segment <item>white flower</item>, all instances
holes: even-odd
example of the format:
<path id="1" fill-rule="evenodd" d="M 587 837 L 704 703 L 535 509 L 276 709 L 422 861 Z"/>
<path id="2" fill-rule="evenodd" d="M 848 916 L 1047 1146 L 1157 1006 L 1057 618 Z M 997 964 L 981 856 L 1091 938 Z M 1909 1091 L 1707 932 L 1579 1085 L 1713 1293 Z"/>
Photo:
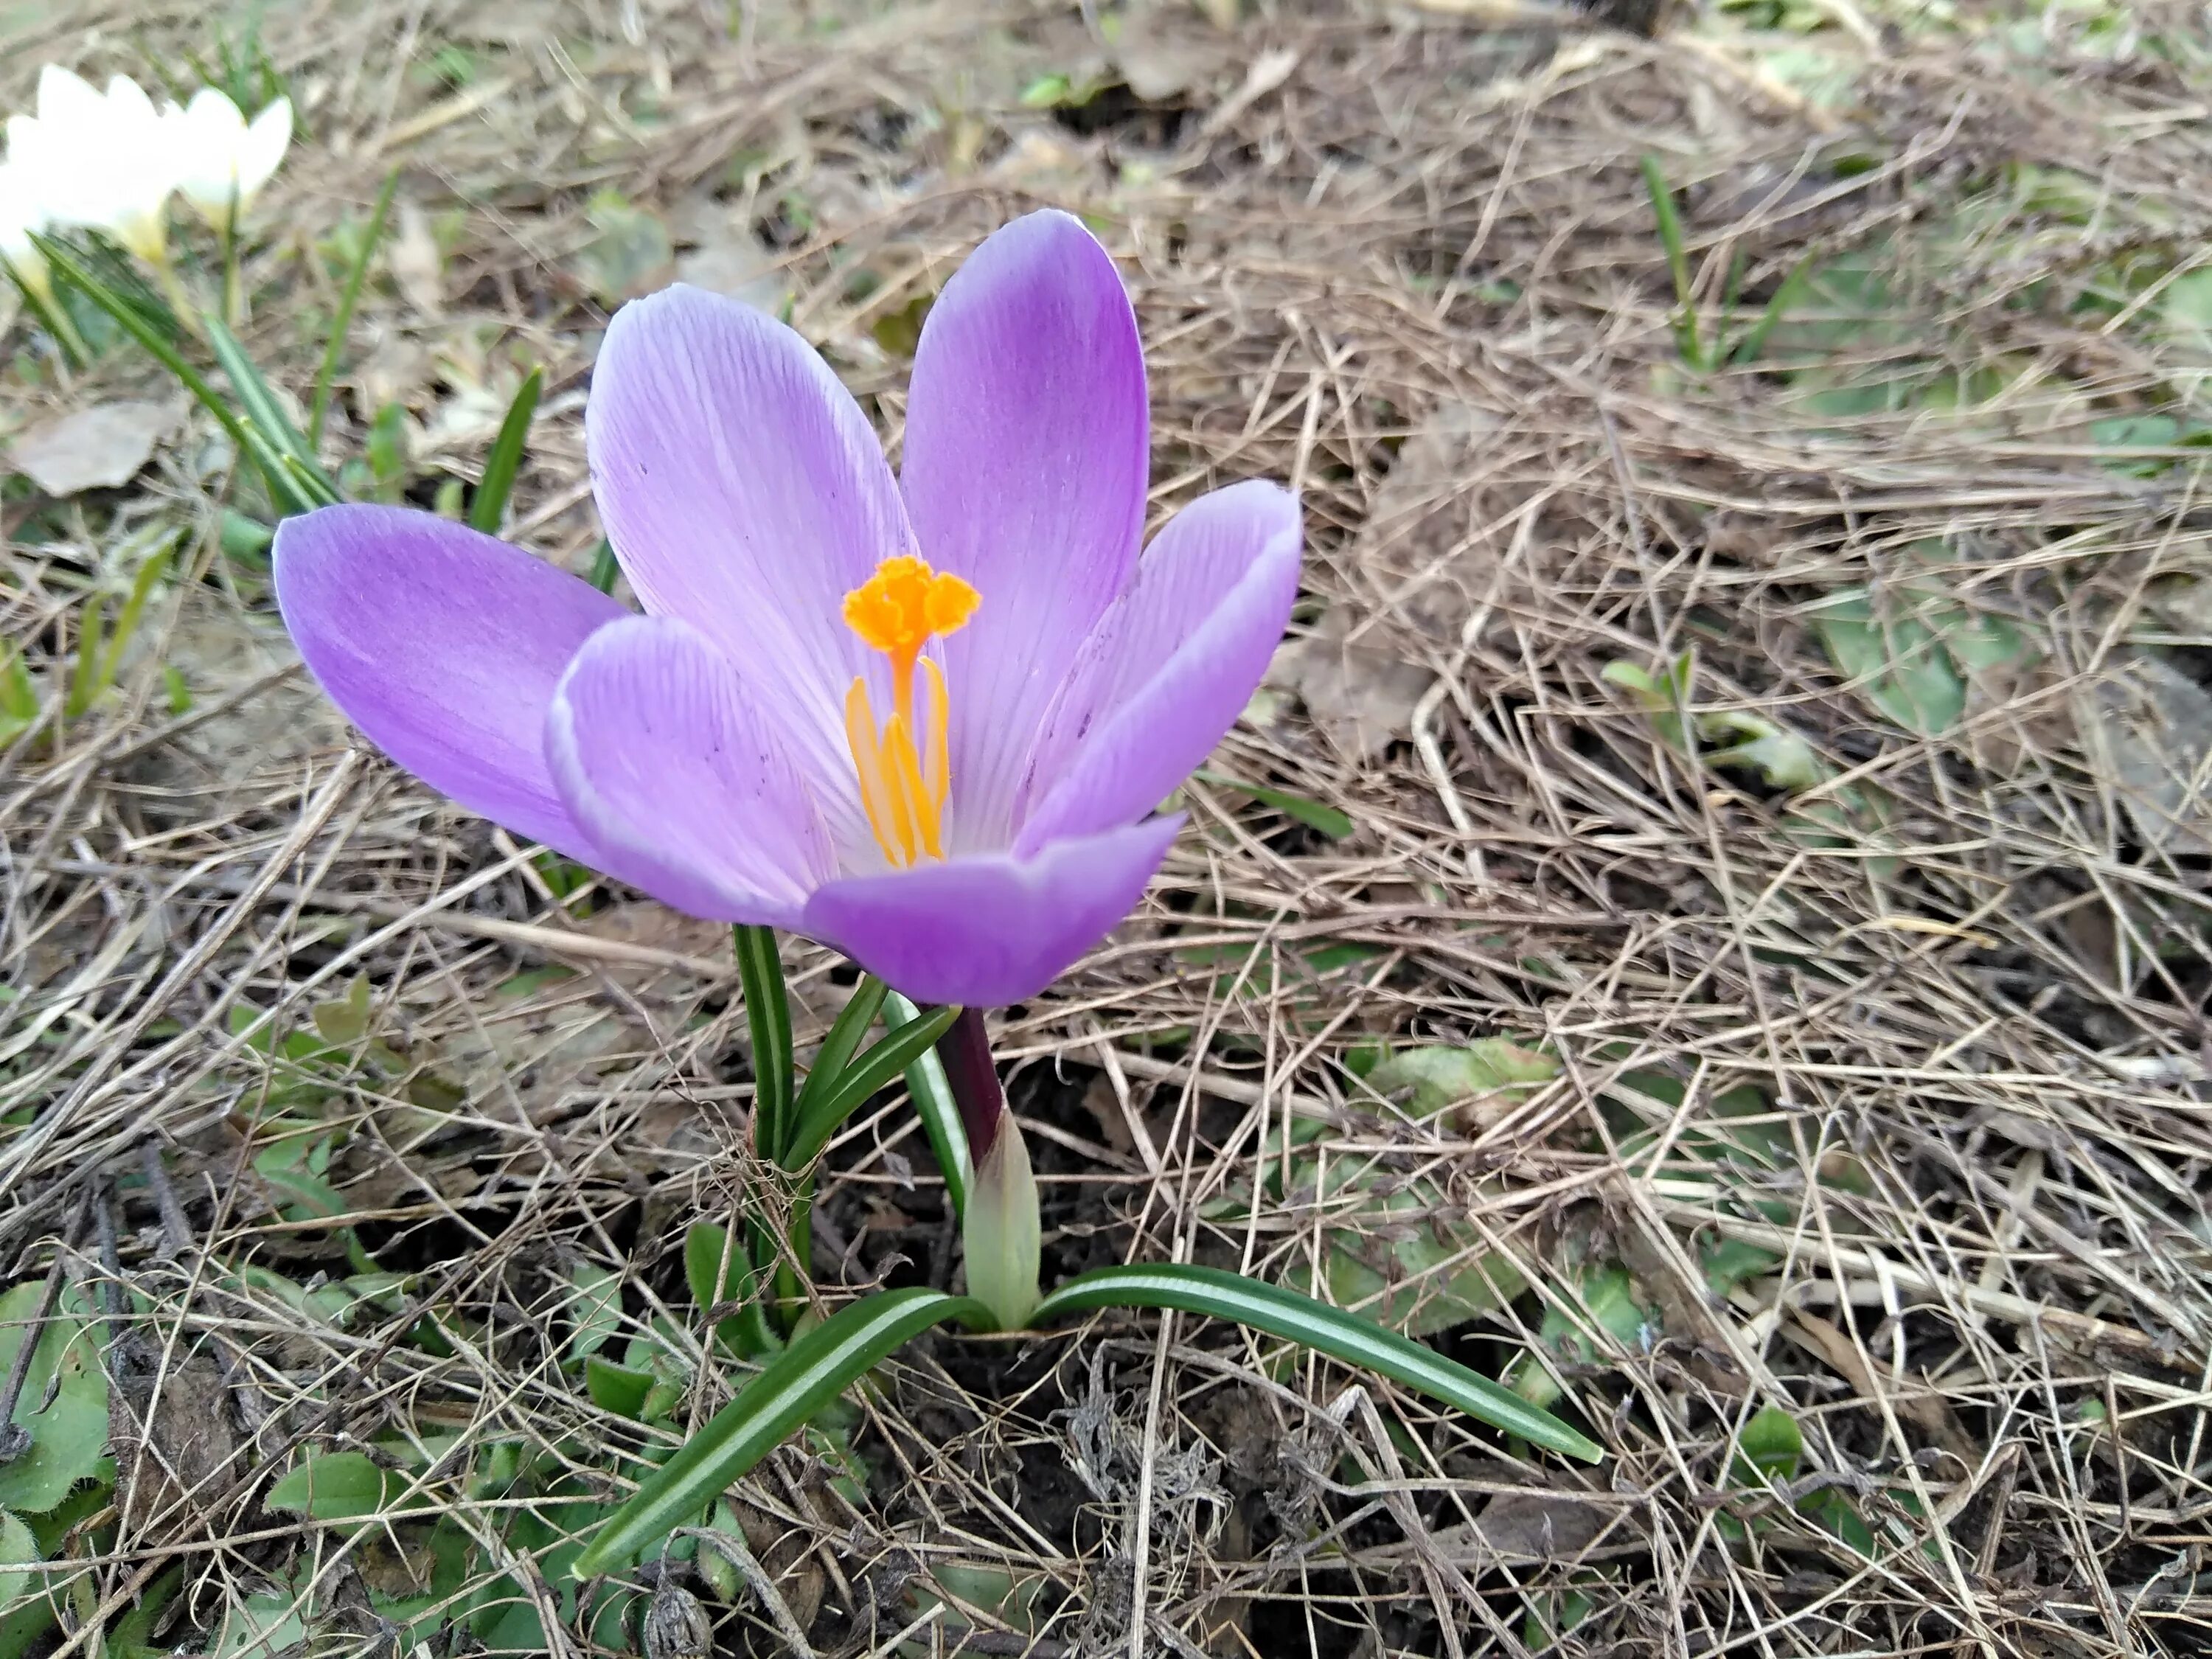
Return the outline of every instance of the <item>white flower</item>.
<path id="1" fill-rule="evenodd" d="M 31 240 L 33 234 L 45 230 L 49 221 L 31 179 L 13 164 L 0 163 L 0 259 L 23 285 L 42 298 L 52 295 L 46 261 Z"/>
<path id="2" fill-rule="evenodd" d="M 217 230 L 228 227 L 234 212 L 241 216 L 275 173 L 289 143 L 294 114 L 289 99 L 281 96 L 259 112 L 249 125 L 232 99 L 214 87 L 204 87 L 182 110 L 173 106 L 163 114 L 177 147 L 176 171 L 179 191 Z"/>
<path id="3" fill-rule="evenodd" d="M 7 122 L 9 166 L 20 170 L 25 187 L 53 222 L 101 229 L 149 263 L 163 265 L 167 258 L 163 211 L 178 178 L 178 156 L 172 133 L 143 89 L 125 76 L 114 76 L 103 94 L 66 68 L 49 64 L 40 71 L 35 117 L 14 116 Z"/>

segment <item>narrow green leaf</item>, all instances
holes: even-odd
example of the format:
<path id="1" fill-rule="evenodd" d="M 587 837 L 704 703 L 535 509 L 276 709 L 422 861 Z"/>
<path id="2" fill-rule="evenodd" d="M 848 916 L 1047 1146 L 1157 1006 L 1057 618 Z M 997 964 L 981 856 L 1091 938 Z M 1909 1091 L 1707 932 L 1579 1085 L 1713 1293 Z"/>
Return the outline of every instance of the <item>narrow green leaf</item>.
<path id="1" fill-rule="evenodd" d="M 1243 781 L 1202 769 L 1196 775 L 1200 781 L 1219 787 L 1233 788 L 1334 840 L 1351 836 L 1356 826 L 1353 819 L 1340 809 L 1302 795 Z"/>
<path id="2" fill-rule="evenodd" d="M 1079 1275 L 1045 1296 L 1031 1319 L 1032 1327 L 1067 1314 L 1107 1307 L 1158 1307 L 1226 1319 L 1397 1381 L 1537 1445 L 1595 1463 L 1604 1456 L 1599 1445 L 1500 1385 L 1419 1343 L 1354 1315 L 1271 1284 L 1196 1265 L 1159 1264 L 1104 1268 Z"/>
<path id="3" fill-rule="evenodd" d="M 543 381 L 542 370 L 534 368 L 520 386 L 505 416 L 485 465 L 483 477 L 471 502 L 468 521 L 471 527 L 488 534 L 498 533 L 525 450 L 530 427 L 539 400 Z"/>
<path id="4" fill-rule="evenodd" d="M 880 1012 L 889 987 L 872 975 L 862 977 L 821 1044 L 798 1093 L 793 1108 L 793 1124 L 806 1121 L 811 1108 L 839 1083 L 864 1036 Z"/>
<path id="5" fill-rule="evenodd" d="M 167 570 L 173 549 L 175 532 L 166 532 L 161 544 L 142 564 L 112 632 L 106 653 L 97 677 L 97 690 L 103 690 L 114 682 L 124 653 L 136 632 L 154 587 Z"/>
<path id="6" fill-rule="evenodd" d="M 620 565 L 610 541 L 603 538 L 595 551 L 592 568 L 587 579 L 591 585 L 602 592 L 611 594 L 620 572 Z"/>
<path id="7" fill-rule="evenodd" d="M 210 382 L 186 362 L 154 325 L 96 279 L 68 246 L 51 238 L 34 234 L 33 239 L 58 274 L 76 288 L 163 366 L 217 420 L 242 455 L 250 458 L 264 474 L 273 496 L 295 512 L 307 512 L 320 503 L 303 490 L 282 465 L 278 455 L 252 427 L 240 420 Z"/>
<path id="8" fill-rule="evenodd" d="M 36 688 L 19 649 L 11 649 L 0 662 L 0 748 L 3 748 L 36 721 L 40 713 Z"/>
<path id="9" fill-rule="evenodd" d="M 1692 368 L 1700 369 L 1707 367 L 1695 308 L 1693 288 L 1681 222 L 1674 196 L 1656 157 L 1647 154 L 1642 159 L 1642 170 L 1676 295 L 1678 308 L 1674 324 L 1682 356 Z"/>
<path id="10" fill-rule="evenodd" d="M 310 407 L 307 438 L 310 447 L 319 445 L 337 368 L 369 264 L 380 240 L 401 173 L 396 167 L 387 175 L 376 200 L 355 263 L 346 276 L 317 377 Z"/>
<path id="11" fill-rule="evenodd" d="M 909 1071 L 923 1055 L 929 1054 L 961 1012 L 957 1007 L 941 1007 L 896 1028 L 845 1069 L 837 1084 L 817 1100 L 806 1116 L 800 1117 L 791 1136 L 786 1167 L 796 1172 L 812 1162 L 852 1112 L 902 1072 Z"/>
<path id="12" fill-rule="evenodd" d="M 231 383 L 244 415 L 275 453 L 295 459 L 314 492 L 326 505 L 339 499 L 337 489 L 322 469 L 305 438 L 285 413 L 276 395 L 234 334 L 221 320 L 210 315 L 204 321 L 210 346 Z"/>
<path id="13" fill-rule="evenodd" d="M 88 711 L 98 690 L 97 678 L 103 655 L 105 595 L 94 594 L 85 603 L 82 610 L 76 654 L 64 704 L 64 715 L 73 720 Z"/>
<path id="14" fill-rule="evenodd" d="M 773 1158 L 787 1143 L 793 1093 L 793 1054 L 787 992 L 773 929 L 740 924 L 732 930 L 750 1035 L 755 1079 L 755 1145 L 761 1156 Z"/>
<path id="15" fill-rule="evenodd" d="M 963 1123 L 941 1062 L 933 1046 L 907 1067 L 906 1081 L 946 1187 L 956 1217 L 963 1220 L 973 1174 Z M 886 1025 L 899 1030 L 923 1018 L 915 1004 L 894 990 L 885 999 L 884 1012 Z"/>
<path id="16" fill-rule="evenodd" d="M 916 1287 L 881 1293 L 849 1306 L 799 1338 L 686 1443 L 610 1517 L 573 1565 L 574 1576 L 584 1579 L 625 1565 L 678 1526 L 694 1524 L 723 1492 L 785 1438 L 840 1396 L 845 1389 L 914 1335 L 952 1318 L 988 1327 L 989 1312 L 971 1299 Z"/>
<path id="17" fill-rule="evenodd" d="M 1773 295 L 1753 328 L 1743 337 L 1731 354 L 1731 361 L 1742 364 L 1756 361 L 1772 331 L 1789 311 L 1798 303 L 1809 284 L 1812 263 L 1809 254 L 1792 268 Z"/>

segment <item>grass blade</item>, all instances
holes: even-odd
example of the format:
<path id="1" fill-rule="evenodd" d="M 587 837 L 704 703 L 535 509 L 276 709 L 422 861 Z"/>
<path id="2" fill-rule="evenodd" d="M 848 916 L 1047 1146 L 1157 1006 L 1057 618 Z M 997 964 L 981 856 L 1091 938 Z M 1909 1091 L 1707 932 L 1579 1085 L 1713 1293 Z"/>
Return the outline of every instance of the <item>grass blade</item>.
<path id="1" fill-rule="evenodd" d="M 575 1562 L 573 1574 L 581 1580 L 623 1565 L 678 1527 L 695 1523 L 727 1487 L 883 1358 L 914 1336 L 951 1318 L 988 1324 L 988 1312 L 973 1300 L 919 1286 L 875 1295 L 849 1306 L 791 1343 L 727 1406 L 699 1430 L 610 1517 Z"/>
<path id="2" fill-rule="evenodd" d="M 77 651 L 63 708 L 66 718 L 76 719 L 88 709 L 100 688 L 95 681 L 103 655 L 102 645 L 105 615 L 105 596 L 94 593 L 82 607 Z"/>
<path id="3" fill-rule="evenodd" d="M 1732 362 L 1747 363 L 1757 360 L 1772 331 L 1797 301 L 1809 284 L 1813 263 L 1809 254 L 1794 266 L 1777 289 L 1751 331 L 1743 337 L 1731 355 Z"/>
<path id="4" fill-rule="evenodd" d="M 969 1189 L 972 1182 L 972 1168 L 962 1117 L 940 1060 L 933 1047 L 907 1068 L 907 1084 L 951 1198 L 956 1218 L 964 1222 Z M 887 1025 L 901 1028 L 923 1018 L 917 1006 L 895 991 L 885 999 L 884 1017 Z"/>
<path id="5" fill-rule="evenodd" d="M 319 445 L 337 365 L 368 269 L 384 231 L 400 175 L 397 167 L 388 173 L 377 198 L 356 258 L 345 280 L 314 386 L 310 408 L 307 438 L 311 446 Z"/>
<path id="6" fill-rule="evenodd" d="M 872 975 L 862 977 L 820 1046 L 795 1099 L 793 1123 L 805 1121 L 811 1108 L 842 1078 L 854 1052 L 880 1011 L 889 987 Z"/>
<path id="7" fill-rule="evenodd" d="M 534 368 L 521 385 L 509 407 L 485 464 L 483 474 L 471 502 L 468 521 L 471 527 L 489 535 L 498 533 L 525 450 L 530 426 L 542 392 L 543 371 Z"/>
<path id="8" fill-rule="evenodd" d="M 1656 157 L 1647 154 L 1642 160 L 1642 170 L 1677 296 L 1678 312 L 1674 324 L 1681 355 L 1692 368 L 1702 370 L 1707 367 L 1695 308 L 1693 289 L 1683 229 L 1674 198 Z"/>
<path id="9" fill-rule="evenodd" d="M 787 987 L 772 928 L 739 924 L 732 930 L 750 1036 L 755 1079 L 755 1145 L 761 1156 L 773 1158 L 776 1148 L 786 1144 L 793 1093 L 793 1052 Z"/>
<path id="10" fill-rule="evenodd" d="M 1043 1297 L 1031 1318 L 1032 1326 L 1068 1313 L 1110 1307 L 1162 1308 L 1226 1319 L 1391 1378 L 1539 1446 L 1595 1463 L 1604 1456 L 1601 1447 L 1510 1391 L 1428 1347 L 1355 1315 L 1276 1285 L 1211 1268 L 1188 1265 L 1158 1264 L 1103 1268 L 1077 1276 Z"/>
<path id="11" fill-rule="evenodd" d="M 98 672 L 96 691 L 113 684 L 124 652 L 134 636 L 153 590 L 169 567 L 178 532 L 165 534 L 161 542 L 141 565 L 124 605 L 111 632 L 106 658 Z"/>
<path id="12" fill-rule="evenodd" d="M 833 1087 L 824 1091 L 807 1115 L 799 1118 L 791 1135 L 786 1168 L 802 1170 L 818 1155 L 839 1127 L 862 1103 L 929 1053 L 961 1012 L 957 1006 L 938 1008 L 900 1026 L 878 1042 L 846 1070 Z"/>

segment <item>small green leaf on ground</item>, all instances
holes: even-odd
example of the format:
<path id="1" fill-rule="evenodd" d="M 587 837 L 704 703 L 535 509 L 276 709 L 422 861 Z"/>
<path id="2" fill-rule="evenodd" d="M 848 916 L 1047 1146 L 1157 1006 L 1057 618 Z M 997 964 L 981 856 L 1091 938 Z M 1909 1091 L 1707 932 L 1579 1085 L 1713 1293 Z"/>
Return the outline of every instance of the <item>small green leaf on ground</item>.
<path id="1" fill-rule="evenodd" d="M 300 1515 L 318 1522 L 342 1522 L 371 1518 L 394 1504 L 406 1487 L 404 1478 L 357 1451 L 311 1453 L 275 1484 L 265 1500 L 267 1507 Z"/>
<path id="2" fill-rule="evenodd" d="M 109 1391 L 92 1328 L 65 1307 L 76 1300 L 73 1293 L 52 1313 L 38 1337 L 13 1421 L 32 1436 L 27 1452 L 0 1468 L 0 1507 L 31 1516 L 42 1512 L 66 1499 L 73 1486 L 94 1475 L 106 1450 Z M 43 1283 L 19 1284 L 0 1297 L 0 1376 L 10 1371 L 44 1294 Z"/>
<path id="3" fill-rule="evenodd" d="M 1461 1046 L 1429 1046 L 1401 1051 L 1385 1057 L 1371 1070 L 1365 1081 L 1376 1093 L 1395 1100 L 1403 1095 L 1405 1109 L 1415 1117 L 1431 1117 L 1452 1107 L 1462 1108 L 1462 1117 L 1489 1118 L 1516 1106 L 1559 1074 L 1559 1064 L 1556 1058 L 1495 1036 Z"/>

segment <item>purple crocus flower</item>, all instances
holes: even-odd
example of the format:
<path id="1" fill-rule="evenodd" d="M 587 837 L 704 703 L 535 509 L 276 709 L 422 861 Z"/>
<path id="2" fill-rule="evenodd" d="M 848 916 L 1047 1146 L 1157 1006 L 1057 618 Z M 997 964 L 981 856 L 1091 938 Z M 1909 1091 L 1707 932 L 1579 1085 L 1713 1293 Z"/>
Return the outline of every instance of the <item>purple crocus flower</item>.
<path id="1" fill-rule="evenodd" d="M 1226 487 L 1185 507 L 1140 554 L 1149 454 L 1146 377 L 1133 313 L 1110 258 L 1074 217 L 1041 211 L 994 234 L 953 277 L 928 315 L 914 366 L 901 477 L 895 482 L 865 415 L 799 334 L 754 309 L 680 285 L 623 308 L 606 331 L 586 413 L 586 446 L 600 518 L 647 615 L 632 614 L 586 583 L 517 549 L 426 513 L 337 505 L 283 523 L 274 550 L 277 601 L 307 665 L 348 718 L 397 762 L 459 803 L 700 918 L 785 927 L 831 945 L 917 1000 L 994 1006 L 1032 996 L 1100 939 L 1138 900 L 1182 822 L 1154 811 L 1237 718 L 1282 635 L 1297 585 L 1301 526 L 1293 497 L 1263 481 Z"/>

